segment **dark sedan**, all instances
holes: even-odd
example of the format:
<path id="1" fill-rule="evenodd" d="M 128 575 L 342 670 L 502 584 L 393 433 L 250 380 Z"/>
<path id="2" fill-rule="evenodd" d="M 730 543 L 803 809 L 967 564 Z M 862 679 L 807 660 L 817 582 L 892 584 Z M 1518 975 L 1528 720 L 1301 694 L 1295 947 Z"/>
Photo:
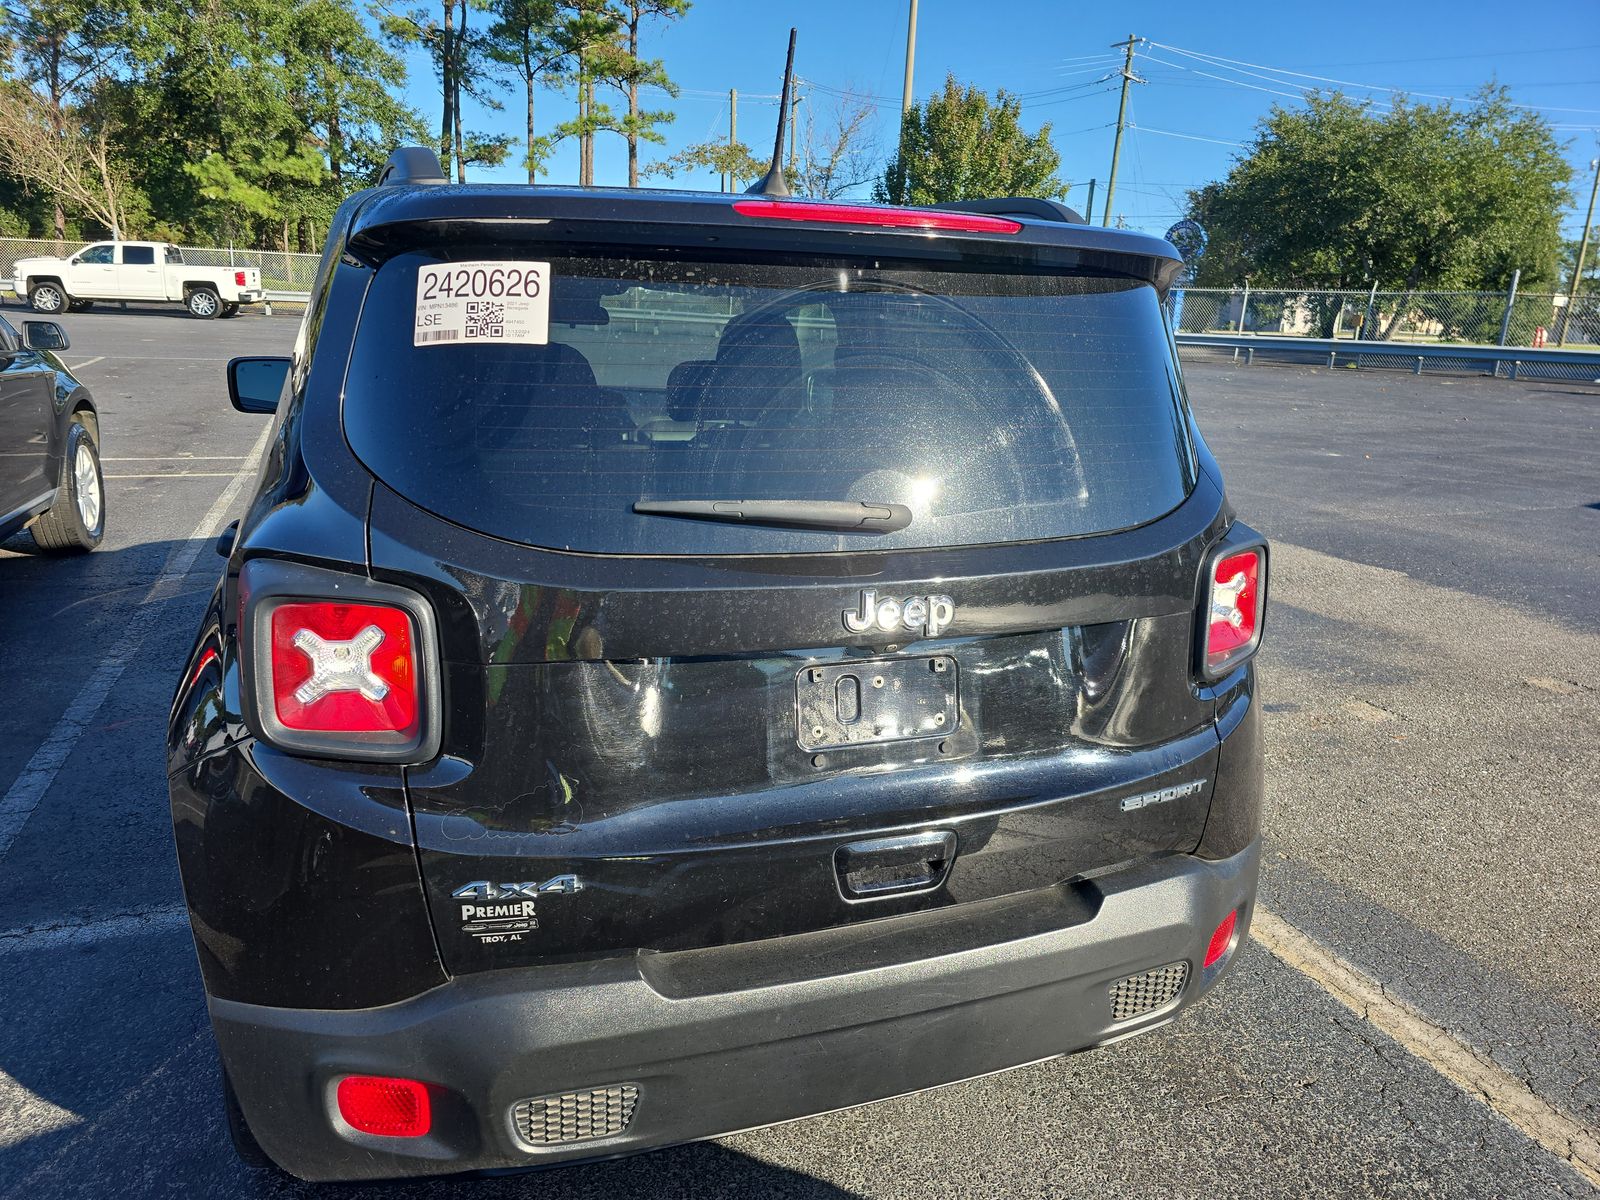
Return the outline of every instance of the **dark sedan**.
<path id="1" fill-rule="evenodd" d="M 66 553 L 92 551 L 102 540 L 105 527 L 104 485 L 99 456 L 99 418 L 91 395 L 56 356 L 70 345 L 65 331 L 55 322 L 25 320 L 20 332 L 0 317 L 0 539 L 7 538 L 27 526 L 41 551 Z"/>

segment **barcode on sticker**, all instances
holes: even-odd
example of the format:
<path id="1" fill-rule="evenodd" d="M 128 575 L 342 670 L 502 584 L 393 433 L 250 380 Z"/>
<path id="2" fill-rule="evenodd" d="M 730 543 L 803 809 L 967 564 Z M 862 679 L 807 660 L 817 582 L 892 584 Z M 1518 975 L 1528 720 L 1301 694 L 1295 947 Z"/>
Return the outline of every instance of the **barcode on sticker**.
<path id="1" fill-rule="evenodd" d="M 460 340 L 462 332 L 452 329 L 437 329 L 417 331 L 415 340 L 416 344 L 432 342 Z"/>

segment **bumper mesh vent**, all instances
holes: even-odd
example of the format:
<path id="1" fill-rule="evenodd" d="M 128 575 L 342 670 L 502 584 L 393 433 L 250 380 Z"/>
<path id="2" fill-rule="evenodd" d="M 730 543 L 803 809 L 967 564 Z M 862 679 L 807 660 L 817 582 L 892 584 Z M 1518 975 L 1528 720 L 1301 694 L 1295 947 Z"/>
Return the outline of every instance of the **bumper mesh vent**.
<path id="1" fill-rule="evenodd" d="M 1117 981 L 1110 989 L 1113 1022 L 1129 1020 L 1156 1010 L 1170 1003 L 1180 995 L 1186 983 L 1189 968 L 1187 962 L 1180 962 L 1155 969 Z"/>
<path id="2" fill-rule="evenodd" d="M 630 1122 L 638 1099 L 639 1089 L 632 1083 L 528 1099 L 517 1103 L 512 1110 L 513 1123 L 518 1134 L 525 1142 L 537 1146 L 555 1145 L 614 1136 L 624 1131 Z"/>

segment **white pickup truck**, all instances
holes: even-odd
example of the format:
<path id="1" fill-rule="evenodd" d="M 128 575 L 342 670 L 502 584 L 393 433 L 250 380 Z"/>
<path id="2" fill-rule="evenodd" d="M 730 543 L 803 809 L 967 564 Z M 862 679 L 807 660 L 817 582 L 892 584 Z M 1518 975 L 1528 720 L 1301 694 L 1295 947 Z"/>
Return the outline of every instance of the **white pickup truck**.
<path id="1" fill-rule="evenodd" d="M 51 314 L 90 307 L 96 301 L 166 301 L 182 303 L 193 316 L 205 319 L 235 316 L 241 305 L 258 303 L 265 299 L 258 268 L 211 267 L 185 264 L 181 249 L 171 244 L 150 242 L 116 241 L 91 244 L 67 258 L 42 257 L 17 260 L 12 285 L 19 299 L 25 298 L 36 312 Z"/>

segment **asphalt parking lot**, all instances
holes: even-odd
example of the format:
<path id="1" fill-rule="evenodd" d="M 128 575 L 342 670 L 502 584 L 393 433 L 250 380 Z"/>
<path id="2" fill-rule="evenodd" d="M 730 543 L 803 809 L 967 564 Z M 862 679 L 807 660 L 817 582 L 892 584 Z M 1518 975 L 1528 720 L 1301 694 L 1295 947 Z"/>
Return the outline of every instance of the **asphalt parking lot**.
<path id="1" fill-rule="evenodd" d="M 101 404 L 110 532 L 101 551 L 80 560 L 38 558 L 25 536 L 0 546 L 0 688 L 8 713 L 0 751 L 0 1196 L 57 1196 L 898 1197 L 959 1196 L 1593 1196 L 1600 1181 L 1600 402 L 1600 386 L 1199 362 L 1188 369 L 1191 395 L 1240 513 L 1275 542 L 1264 661 L 1269 806 L 1262 934 L 1213 998 L 1168 1028 L 1088 1054 L 851 1111 L 620 1162 L 496 1180 L 323 1190 L 248 1171 L 235 1160 L 222 1124 L 217 1067 L 173 860 L 161 753 L 167 703 L 218 565 L 210 541 L 241 507 L 267 423 L 228 408 L 221 369 L 231 354 L 287 352 L 298 322 L 255 316 L 205 323 L 157 310 L 68 315 L 72 364 Z M 1365 1000 L 1347 988 L 1362 977 L 1380 986 Z"/>

